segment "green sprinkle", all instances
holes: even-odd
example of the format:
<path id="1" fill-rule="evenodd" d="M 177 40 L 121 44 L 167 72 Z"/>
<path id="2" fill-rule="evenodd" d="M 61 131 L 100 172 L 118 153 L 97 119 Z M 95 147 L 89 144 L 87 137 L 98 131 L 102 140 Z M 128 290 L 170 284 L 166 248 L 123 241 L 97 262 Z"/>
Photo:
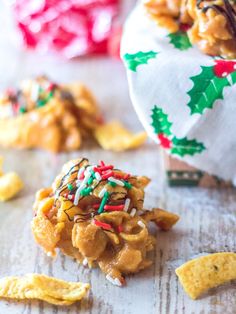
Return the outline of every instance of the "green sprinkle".
<path id="1" fill-rule="evenodd" d="M 115 182 L 109 181 L 108 184 L 113 187 L 116 187 L 117 185 Z"/>
<path id="2" fill-rule="evenodd" d="M 38 100 L 37 103 L 37 107 L 41 107 L 45 105 L 46 104 L 45 100 Z"/>
<path id="3" fill-rule="evenodd" d="M 109 193 L 106 191 L 101 202 L 100 206 L 98 210 L 99 215 L 100 214 L 104 211 L 104 207 L 109 197 Z"/>
<path id="4" fill-rule="evenodd" d="M 88 183 L 88 185 L 92 184 L 93 180 L 94 180 L 92 176 L 88 179 L 87 185 Z"/>
<path id="5" fill-rule="evenodd" d="M 22 107 L 20 107 L 19 110 L 20 113 L 25 113 L 26 112 L 26 108 Z"/>
<path id="6" fill-rule="evenodd" d="M 132 185 L 128 182 L 127 181 L 123 181 L 124 185 L 127 189 L 131 189 L 132 187 Z"/>
<path id="7" fill-rule="evenodd" d="M 50 91 L 46 98 L 45 99 L 45 103 L 49 101 L 53 96 L 53 91 Z"/>
<path id="8" fill-rule="evenodd" d="M 73 189 L 73 185 L 72 184 L 68 184 L 67 187 L 69 191 L 72 191 Z"/>
<path id="9" fill-rule="evenodd" d="M 89 195 L 92 190 L 92 188 L 88 187 L 90 188 L 87 188 L 83 189 L 80 193 L 81 196 L 85 196 Z"/>

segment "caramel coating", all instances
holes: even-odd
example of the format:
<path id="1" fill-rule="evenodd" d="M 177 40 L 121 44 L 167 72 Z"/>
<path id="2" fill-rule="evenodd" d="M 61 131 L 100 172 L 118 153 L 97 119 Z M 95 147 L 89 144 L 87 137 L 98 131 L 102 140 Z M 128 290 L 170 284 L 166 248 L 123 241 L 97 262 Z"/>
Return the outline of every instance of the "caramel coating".
<path id="1" fill-rule="evenodd" d="M 149 266 L 153 262 L 148 259 L 147 253 L 154 249 L 155 239 L 148 231 L 148 222 L 153 221 L 164 230 L 170 229 L 178 220 L 178 216 L 159 209 L 148 211 L 143 210 L 144 189 L 150 180 L 146 177 L 129 175 L 118 169 L 112 169 L 112 177 L 124 177 L 125 185 L 114 184 L 107 178 L 103 178 L 111 170 L 101 171 L 102 165 L 90 166 L 88 159 L 73 160 L 64 165 L 62 170 L 53 183 L 51 188 L 43 189 L 37 193 L 34 208 L 36 215 L 32 222 L 32 229 L 36 242 L 43 247 L 46 252 L 54 256 L 57 247 L 65 254 L 74 258 L 79 262 L 91 266 L 98 266 L 105 274 L 118 281 L 120 285 L 124 283 L 124 275 L 137 272 Z M 121 208 L 129 198 L 129 206 L 122 210 L 108 210 L 105 206 L 103 212 L 98 212 L 103 198 L 101 194 L 104 187 L 109 195 L 106 204 L 107 208 Z M 84 192 L 80 196 L 77 204 L 72 198 L 82 186 Z M 93 179 L 86 187 L 83 182 L 90 173 L 94 175 Z M 97 178 L 94 174 L 99 169 L 101 178 Z"/>
<path id="2" fill-rule="evenodd" d="M 99 124 L 100 112 L 93 97 L 86 87 L 78 83 L 63 85 L 54 85 L 45 77 L 39 77 L 34 80 L 23 81 L 21 88 L 12 95 L 7 92 L 0 97 L 0 145 L 5 147 L 28 148 L 40 148 L 54 152 L 75 150 L 81 146 L 82 138 L 91 135 Z M 43 90 L 35 100 L 33 95 L 35 87 Z M 54 86 L 51 92 L 46 89 L 51 85 Z M 18 111 L 14 113 L 14 107 L 21 106 Z M 20 114 L 20 109 L 24 109 L 25 113 Z"/>

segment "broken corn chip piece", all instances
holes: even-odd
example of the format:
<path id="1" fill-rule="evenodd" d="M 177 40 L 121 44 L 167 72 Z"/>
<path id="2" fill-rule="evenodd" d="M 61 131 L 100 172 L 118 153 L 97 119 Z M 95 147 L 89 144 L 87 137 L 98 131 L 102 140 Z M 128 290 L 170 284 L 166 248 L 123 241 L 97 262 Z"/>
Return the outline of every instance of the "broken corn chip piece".
<path id="1" fill-rule="evenodd" d="M 152 221 L 161 229 L 165 231 L 167 231 L 172 228 L 173 225 L 176 224 L 179 219 L 179 216 L 173 213 L 163 210 L 159 208 L 153 208 L 153 210 L 151 211 L 147 211 L 142 215 L 140 216 L 142 217 L 147 221 Z"/>
<path id="2" fill-rule="evenodd" d="M 117 152 L 136 148 L 142 145 L 145 141 L 147 137 L 146 133 L 145 132 L 141 132 L 136 134 L 134 134 L 129 131 L 120 123 L 116 121 L 114 121 L 109 123 L 98 126 L 95 131 L 94 135 L 96 139 L 103 149 L 115 151 Z"/>
<path id="3" fill-rule="evenodd" d="M 163 230 L 166 231 L 170 230 L 175 223 L 179 220 L 179 216 L 173 213 L 160 209 L 158 209 L 157 212 L 155 222 L 158 227 Z M 155 213 L 155 208 L 154 211 Z"/>
<path id="4" fill-rule="evenodd" d="M 0 297 L 5 298 L 20 300 L 29 299 L 35 299 L 42 300 L 55 305 L 70 305 L 77 301 L 81 300 L 85 296 L 89 289 L 90 285 L 86 283 L 76 282 L 69 282 L 39 274 L 28 274 L 22 277 L 7 277 L 0 279 Z"/>
<path id="5" fill-rule="evenodd" d="M 236 279 L 236 253 L 228 252 L 224 252 L 222 253 L 216 253 L 200 257 L 189 261 L 182 265 L 176 269 L 176 273 L 186 293 L 193 299 L 197 298 L 209 289 L 225 283 Z"/>
<path id="6" fill-rule="evenodd" d="M 0 176 L 0 201 L 6 201 L 14 197 L 23 187 L 23 183 L 21 179 L 16 172 L 10 172 Z"/>

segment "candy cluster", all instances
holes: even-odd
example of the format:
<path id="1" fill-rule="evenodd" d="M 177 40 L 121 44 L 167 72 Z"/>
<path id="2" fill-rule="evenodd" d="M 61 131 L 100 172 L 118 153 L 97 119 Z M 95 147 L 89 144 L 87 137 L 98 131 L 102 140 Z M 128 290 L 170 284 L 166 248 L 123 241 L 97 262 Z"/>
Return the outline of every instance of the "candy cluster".
<path id="1" fill-rule="evenodd" d="M 97 165 L 88 165 L 90 164 L 83 165 L 83 162 L 87 162 L 87 159 L 82 159 L 79 164 L 73 165 L 61 180 L 61 183 L 55 193 L 56 197 L 62 196 L 72 202 L 74 206 L 78 206 L 81 199 L 87 196 L 94 195 L 95 188 L 99 190 L 96 203 L 92 203 L 91 207 L 93 210 L 93 216 L 99 215 L 105 212 L 122 211 L 126 212 L 129 210 L 131 201 L 127 194 L 118 204 L 111 199 L 111 192 L 108 191 L 108 187 L 114 188 L 118 186 L 124 188 L 128 191 L 132 188 L 132 184 L 129 182 L 130 174 L 126 174 L 114 168 L 114 165 L 107 165 L 102 161 Z M 111 229 L 110 225 L 101 222 L 94 219 L 94 223 L 105 229 Z M 136 208 L 132 208 L 129 214 L 133 217 L 136 213 Z M 76 177 L 70 178 L 76 171 L 77 173 Z M 74 217 L 76 222 L 78 217 Z"/>

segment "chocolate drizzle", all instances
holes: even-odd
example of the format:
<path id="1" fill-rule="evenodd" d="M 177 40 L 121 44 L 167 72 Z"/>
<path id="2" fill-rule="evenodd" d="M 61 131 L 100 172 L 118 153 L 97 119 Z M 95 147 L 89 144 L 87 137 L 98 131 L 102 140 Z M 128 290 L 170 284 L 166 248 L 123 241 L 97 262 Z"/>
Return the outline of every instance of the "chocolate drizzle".
<path id="1" fill-rule="evenodd" d="M 82 158 L 79 162 L 73 165 L 68 171 L 61 179 L 60 185 L 56 188 L 55 194 L 61 195 L 62 192 L 66 190 L 67 190 L 67 185 L 68 181 L 66 184 L 64 182 L 67 177 L 75 173 L 77 173 L 79 168 L 80 168 L 81 164 L 83 164 L 85 161 L 88 162 L 88 159 L 84 158 Z M 77 167 L 78 167 L 78 169 L 74 169 Z"/>
<path id="2" fill-rule="evenodd" d="M 57 207 L 58 197 L 63 196 L 64 202 L 72 202 L 71 206 L 63 210 L 69 221 L 77 223 L 81 223 L 87 221 L 100 214 L 105 210 L 111 211 L 122 210 L 127 206 L 125 202 L 127 194 L 127 192 L 121 190 L 117 191 L 112 189 L 107 190 L 105 186 L 110 183 L 108 177 L 117 175 L 109 169 L 114 169 L 112 165 L 107 166 L 103 163 L 97 166 L 91 166 L 86 158 L 83 158 L 74 164 L 64 173 L 58 179 L 58 184 L 54 190 L 54 206 Z M 79 211 L 75 214 L 72 210 L 74 217 L 70 217 L 70 210 L 77 205 L 75 205 L 76 191 L 81 185 L 78 187 L 77 177 L 80 170 L 82 170 L 79 177 L 83 186 L 84 184 L 83 178 L 86 182 L 85 185 L 79 192 L 80 210 L 85 211 L 85 213 Z M 125 181 L 121 186 L 127 189 L 129 189 L 133 186 L 128 182 L 126 178 L 119 175 L 117 181 L 121 178 Z M 103 188 L 98 190 L 100 192 L 105 188 L 105 193 L 101 197 L 92 193 L 101 186 Z M 87 197 L 93 194 L 93 198 L 88 199 L 88 204 L 82 200 Z M 95 172 L 100 173 L 100 177 L 97 179 Z M 119 182 L 113 182 L 112 187 L 116 186 Z M 90 173 L 86 173 L 86 169 L 89 169 Z M 89 174 L 89 178 L 85 177 Z M 131 178 L 129 174 L 127 178 Z M 99 171 L 99 166 L 102 169 Z M 78 198 L 76 203 L 78 205 Z M 99 211 L 101 207 L 103 210 Z M 85 169 L 81 169 L 82 166 Z M 110 172 L 112 173 L 107 173 L 106 171 Z M 74 184 L 75 181 L 76 187 Z"/>
<path id="3" fill-rule="evenodd" d="M 213 9 L 214 10 L 220 14 L 222 14 L 225 18 L 230 31 L 235 40 L 236 40 L 236 12 L 229 0 L 223 0 L 224 4 L 224 7 L 220 6 L 216 4 L 212 4 L 207 6 L 204 6 L 202 9 L 201 6 L 202 2 L 208 1 L 204 0 L 197 0 L 197 8 L 202 10 L 203 13 L 206 13 L 209 9 Z"/>

